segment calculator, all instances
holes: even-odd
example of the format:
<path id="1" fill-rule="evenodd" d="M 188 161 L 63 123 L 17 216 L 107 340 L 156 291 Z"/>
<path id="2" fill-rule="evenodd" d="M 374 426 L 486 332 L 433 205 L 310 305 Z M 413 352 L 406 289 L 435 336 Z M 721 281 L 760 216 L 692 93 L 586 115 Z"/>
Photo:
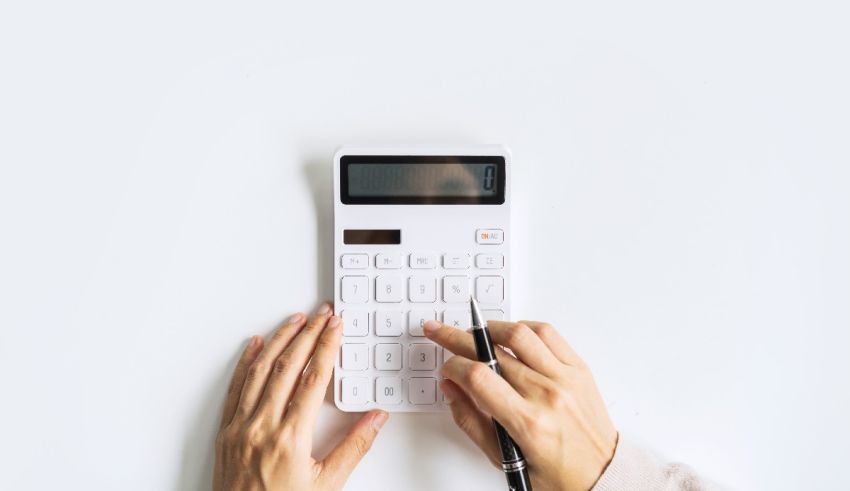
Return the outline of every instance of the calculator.
<path id="1" fill-rule="evenodd" d="M 438 388 L 441 364 L 452 355 L 423 336 L 423 324 L 433 318 L 460 330 L 471 327 L 470 296 L 477 298 L 486 319 L 509 319 L 510 251 L 510 153 L 501 145 L 451 147 L 343 147 L 336 152 L 334 159 L 334 295 L 336 313 L 343 319 L 342 341 L 334 372 L 334 401 L 342 411 L 364 411 L 375 408 L 398 412 L 442 411 L 448 408 Z"/>

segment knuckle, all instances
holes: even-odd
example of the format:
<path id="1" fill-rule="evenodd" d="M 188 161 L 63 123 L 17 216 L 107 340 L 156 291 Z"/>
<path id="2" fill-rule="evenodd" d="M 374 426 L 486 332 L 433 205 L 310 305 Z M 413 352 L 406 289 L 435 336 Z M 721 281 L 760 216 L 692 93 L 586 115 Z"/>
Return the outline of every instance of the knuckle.
<path id="1" fill-rule="evenodd" d="M 284 373 L 289 371 L 292 366 L 292 354 L 289 352 L 285 352 L 276 359 L 274 366 L 274 372 L 279 374 Z"/>
<path id="2" fill-rule="evenodd" d="M 263 439 L 262 430 L 254 424 L 250 424 L 245 430 L 242 436 L 242 444 L 245 449 L 253 450 L 262 447 Z"/>
<path id="3" fill-rule="evenodd" d="M 333 351 L 336 346 L 336 338 L 331 335 L 323 335 L 318 341 L 316 347 L 316 352 L 322 352 Z"/>
<path id="4" fill-rule="evenodd" d="M 483 364 L 479 363 L 473 363 L 467 371 L 465 375 L 466 381 L 470 387 L 478 389 L 484 386 L 486 378 L 490 374 L 490 370 Z"/>
<path id="5" fill-rule="evenodd" d="M 542 323 L 537 326 L 535 330 L 538 335 L 543 338 L 547 338 L 553 335 L 555 331 L 554 327 L 550 324 L 546 323 Z"/>
<path id="6" fill-rule="evenodd" d="M 454 420 L 457 426 L 468 435 L 470 435 L 473 433 L 474 425 L 472 419 L 472 417 L 468 414 L 454 413 Z"/>
<path id="7" fill-rule="evenodd" d="M 542 397 L 544 404 L 550 407 L 561 408 L 565 406 L 568 398 L 566 392 L 562 389 L 551 384 L 548 384 L 542 388 Z"/>
<path id="8" fill-rule="evenodd" d="M 531 332 L 530 328 L 524 324 L 516 324 L 509 327 L 506 332 L 506 341 L 508 345 L 513 345 L 515 346 L 524 343 Z"/>
<path id="9" fill-rule="evenodd" d="M 251 365 L 248 370 L 246 378 L 247 382 L 254 381 L 266 373 L 266 366 L 264 362 L 258 360 Z"/>
<path id="10" fill-rule="evenodd" d="M 433 339 L 440 344 L 455 346 L 460 343 L 462 334 L 461 332 L 454 328 L 448 327 L 444 327 L 446 328 L 439 329 Z"/>
<path id="11" fill-rule="evenodd" d="M 240 430 L 232 425 L 223 429 L 216 437 L 216 447 L 220 449 L 233 449 L 238 447 L 240 443 Z"/>
<path id="12" fill-rule="evenodd" d="M 304 331 L 309 331 L 311 332 L 317 330 L 321 326 L 323 326 L 328 319 L 328 317 L 322 315 L 318 315 L 313 317 L 309 320 L 304 328 Z"/>
<path id="13" fill-rule="evenodd" d="M 518 412 L 518 422 L 523 431 L 522 434 L 533 435 L 538 434 L 541 423 L 541 414 L 535 410 L 526 409 Z"/>
<path id="14" fill-rule="evenodd" d="M 371 441 L 363 435 L 359 435 L 353 439 L 353 447 L 355 452 L 357 456 L 362 457 L 366 455 L 369 450 L 371 446 Z"/>
<path id="15" fill-rule="evenodd" d="M 226 430 L 221 430 L 216 436 L 215 442 L 215 446 L 217 449 L 221 449 L 227 446 L 228 440 L 227 436 L 226 435 Z"/>
<path id="16" fill-rule="evenodd" d="M 288 334 L 288 325 L 284 324 L 277 328 L 273 334 L 273 336 L 272 334 L 273 339 L 278 340 L 287 336 Z"/>
<path id="17" fill-rule="evenodd" d="M 323 379 L 322 374 L 319 370 L 315 368 L 311 368 L 304 374 L 302 383 L 306 389 L 315 388 L 321 385 L 322 379 Z"/>
<path id="18" fill-rule="evenodd" d="M 287 454 L 296 448 L 294 444 L 296 437 L 296 429 L 293 423 L 286 422 L 281 425 L 278 436 L 276 440 L 279 451 L 284 454 Z"/>
<path id="19" fill-rule="evenodd" d="M 237 410 L 237 414 L 238 418 L 242 420 L 246 420 L 252 416 L 254 411 L 254 406 L 247 404 L 240 404 Z"/>

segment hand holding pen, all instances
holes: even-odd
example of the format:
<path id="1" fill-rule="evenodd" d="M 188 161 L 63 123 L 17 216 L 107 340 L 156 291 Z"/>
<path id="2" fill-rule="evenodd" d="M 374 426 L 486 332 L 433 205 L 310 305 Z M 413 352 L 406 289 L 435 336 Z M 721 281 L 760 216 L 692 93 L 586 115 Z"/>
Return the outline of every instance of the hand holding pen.
<path id="1" fill-rule="evenodd" d="M 488 321 L 487 327 L 495 347 L 494 351 L 502 372 L 500 376 L 485 364 L 480 362 L 472 333 L 430 321 L 424 325 L 425 336 L 456 355 L 446 360 L 442 369 L 441 389 L 450 405 L 455 422 L 485 453 L 494 465 L 502 469 L 502 451 L 494 431 L 493 419 L 500 424 L 522 450 L 535 491 L 560 490 L 588 490 L 592 488 L 611 460 L 617 443 L 617 434 L 588 367 L 551 325 L 528 321 L 514 322 Z M 505 351 L 502 346 L 510 349 L 514 356 Z"/>

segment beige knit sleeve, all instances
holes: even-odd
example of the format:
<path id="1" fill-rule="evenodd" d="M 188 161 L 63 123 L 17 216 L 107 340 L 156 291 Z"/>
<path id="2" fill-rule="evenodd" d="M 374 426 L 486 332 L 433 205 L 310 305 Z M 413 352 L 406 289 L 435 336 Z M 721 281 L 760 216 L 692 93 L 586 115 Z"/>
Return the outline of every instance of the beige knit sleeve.
<path id="1" fill-rule="evenodd" d="M 717 485 L 700 477 L 689 467 L 683 464 L 664 462 L 652 453 L 632 445 L 620 435 L 615 454 L 611 462 L 591 491 L 716 491 L 723 489 Z"/>

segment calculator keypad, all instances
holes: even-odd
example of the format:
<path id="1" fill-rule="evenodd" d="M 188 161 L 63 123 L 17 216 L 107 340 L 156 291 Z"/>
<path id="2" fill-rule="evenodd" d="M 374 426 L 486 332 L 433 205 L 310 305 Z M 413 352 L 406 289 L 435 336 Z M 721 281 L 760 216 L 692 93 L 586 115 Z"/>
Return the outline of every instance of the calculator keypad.
<path id="1" fill-rule="evenodd" d="M 476 238 L 481 250 L 472 254 L 465 252 L 416 252 L 406 253 L 384 252 L 373 254 L 354 250 L 338 256 L 340 271 L 340 312 L 343 322 L 343 343 L 340 349 L 340 400 L 344 405 L 365 406 L 372 403 L 382 406 L 432 406 L 438 403 L 437 387 L 439 365 L 452 355 L 424 337 L 423 328 L 426 321 L 437 320 L 459 329 L 467 329 L 472 325 L 468 301 L 471 294 L 481 303 L 484 319 L 504 319 L 505 280 L 499 271 L 505 267 L 505 259 L 498 245 L 504 240 L 500 230 L 486 229 L 476 231 Z"/>

